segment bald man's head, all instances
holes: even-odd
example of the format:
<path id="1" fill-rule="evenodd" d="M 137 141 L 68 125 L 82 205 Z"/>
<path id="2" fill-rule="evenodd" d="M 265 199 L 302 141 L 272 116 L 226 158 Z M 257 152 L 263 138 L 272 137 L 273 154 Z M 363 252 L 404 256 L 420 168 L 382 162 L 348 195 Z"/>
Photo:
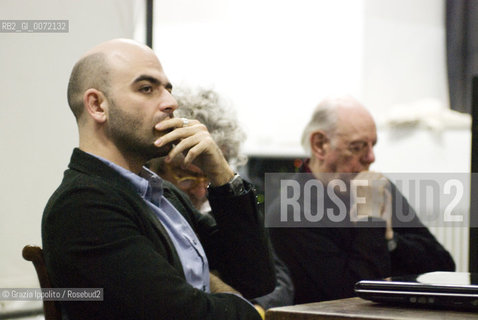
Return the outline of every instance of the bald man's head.
<path id="1" fill-rule="evenodd" d="M 110 70 L 106 54 L 102 52 L 95 52 L 86 55 L 76 63 L 72 70 L 68 86 L 67 96 L 69 105 L 78 122 L 83 112 L 83 95 L 86 90 L 90 88 L 94 88 L 102 92 L 107 95 L 110 83 Z"/>
<path id="2" fill-rule="evenodd" d="M 138 57 L 152 56 L 157 59 L 152 49 L 145 45 L 129 39 L 114 39 L 102 43 L 94 47 L 84 54 L 82 58 L 75 64 L 70 77 L 68 88 L 68 102 L 73 113 L 78 121 L 83 113 L 83 96 L 86 90 L 93 88 L 103 92 L 108 98 L 108 91 L 112 86 L 113 69 L 118 69 L 119 66 L 127 69 Z"/>

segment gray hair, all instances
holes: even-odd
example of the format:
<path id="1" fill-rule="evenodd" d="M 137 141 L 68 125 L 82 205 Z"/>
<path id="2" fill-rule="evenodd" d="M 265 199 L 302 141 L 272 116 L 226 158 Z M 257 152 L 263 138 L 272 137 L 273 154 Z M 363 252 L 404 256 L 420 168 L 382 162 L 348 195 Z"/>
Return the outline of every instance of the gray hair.
<path id="1" fill-rule="evenodd" d="M 240 126 L 236 116 L 235 110 L 227 103 L 213 90 L 200 88 L 195 90 L 183 87 L 177 88 L 175 86 L 173 94 L 178 103 L 179 108 L 175 112 L 175 116 L 198 120 L 207 127 L 212 137 L 222 151 L 226 160 L 233 166 L 240 166 L 247 163 L 247 157 L 241 153 L 241 147 L 246 138 L 246 134 Z"/>
<path id="2" fill-rule="evenodd" d="M 316 107 L 308 124 L 304 129 L 301 140 L 302 145 L 307 154 L 311 155 L 310 137 L 313 132 L 320 130 L 325 132 L 329 138 L 333 139 L 337 130 L 338 116 L 338 111 L 339 107 L 345 107 L 360 104 L 356 99 L 349 95 L 345 95 L 343 96 L 334 96 L 328 97 L 321 101 Z"/>

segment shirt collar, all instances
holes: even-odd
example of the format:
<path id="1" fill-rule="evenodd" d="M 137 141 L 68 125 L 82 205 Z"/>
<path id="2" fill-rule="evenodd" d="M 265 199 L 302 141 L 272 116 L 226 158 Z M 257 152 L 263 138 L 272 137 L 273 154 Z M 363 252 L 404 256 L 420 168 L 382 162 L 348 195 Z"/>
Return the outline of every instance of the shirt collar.
<path id="1" fill-rule="evenodd" d="M 310 158 L 308 158 L 304 160 L 302 166 L 299 171 L 300 172 L 308 173 L 312 173 L 312 172 L 309 166 L 310 160 Z"/>
<path id="2" fill-rule="evenodd" d="M 137 192 L 143 199 L 148 200 L 158 205 L 160 201 L 163 194 L 163 180 L 156 174 L 147 168 L 143 166 L 139 174 L 136 174 L 106 159 L 96 155 L 89 153 L 116 171 L 122 176 L 132 183 L 135 188 Z"/>

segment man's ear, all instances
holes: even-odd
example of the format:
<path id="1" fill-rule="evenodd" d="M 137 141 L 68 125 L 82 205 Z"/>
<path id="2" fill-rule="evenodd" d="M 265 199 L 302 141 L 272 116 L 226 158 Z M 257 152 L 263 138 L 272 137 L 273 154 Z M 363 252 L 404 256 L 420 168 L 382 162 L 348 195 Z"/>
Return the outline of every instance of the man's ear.
<path id="1" fill-rule="evenodd" d="M 326 144 L 330 141 L 324 131 L 318 130 L 319 131 L 312 132 L 310 136 L 310 143 L 312 154 L 317 158 L 321 160 L 323 159 L 327 151 Z"/>
<path id="2" fill-rule="evenodd" d="M 104 123 L 107 118 L 107 112 L 109 105 L 104 93 L 94 88 L 89 88 L 91 89 L 86 90 L 83 97 L 84 101 L 85 110 L 90 116 L 95 121 L 99 123 Z"/>

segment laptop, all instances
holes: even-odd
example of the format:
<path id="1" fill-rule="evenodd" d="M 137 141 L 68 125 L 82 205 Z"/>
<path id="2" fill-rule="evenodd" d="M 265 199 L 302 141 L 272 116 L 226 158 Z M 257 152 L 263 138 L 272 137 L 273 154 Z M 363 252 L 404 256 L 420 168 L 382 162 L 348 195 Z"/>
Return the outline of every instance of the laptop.
<path id="1" fill-rule="evenodd" d="M 478 310 L 478 273 L 452 272 L 432 272 L 423 274 L 389 278 L 385 280 L 364 280 L 360 281 L 355 284 L 355 292 L 358 297 L 376 302 L 398 304 L 419 307 L 433 307 L 466 310 Z"/>

